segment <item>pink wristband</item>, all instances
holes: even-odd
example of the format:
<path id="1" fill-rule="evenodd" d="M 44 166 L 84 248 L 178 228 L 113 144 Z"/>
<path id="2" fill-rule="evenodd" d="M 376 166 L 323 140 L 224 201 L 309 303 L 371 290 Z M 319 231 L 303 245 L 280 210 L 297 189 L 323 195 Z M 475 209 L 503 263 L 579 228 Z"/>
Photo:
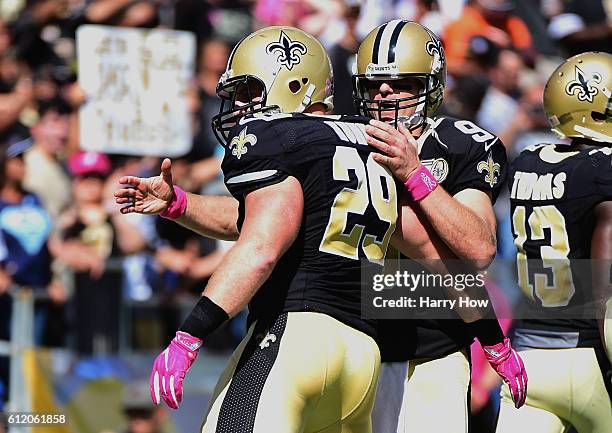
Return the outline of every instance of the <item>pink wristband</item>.
<path id="1" fill-rule="evenodd" d="M 161 213 L 160 212 L 160 216 L 167 219 L 174 220 L 180 217 L 185 213 L 187 205 L 187 199 L 186 194 L 184 190 L 177 186 L 173 186 L 174 193 L 174 197 L 170 202 L 166 210 Z"/>
<path id="2" fill-rule="evenodd" d="M 406 181 L 404 184 L 407 191 L 411 194 L 414 201 L 420 201 L 432 192 L 436 188 L 438 184 L 435 178 L 427 168 L 421 165 Z"/>
<path id="3" fill-rule="evenodd" d="M 177 331 L 174 340 L 186 349 L 192 352 L 199 350 L 202 345 L 203 340 L 194 336 L 193 336 L 186 332 L 181 331 Z"/>

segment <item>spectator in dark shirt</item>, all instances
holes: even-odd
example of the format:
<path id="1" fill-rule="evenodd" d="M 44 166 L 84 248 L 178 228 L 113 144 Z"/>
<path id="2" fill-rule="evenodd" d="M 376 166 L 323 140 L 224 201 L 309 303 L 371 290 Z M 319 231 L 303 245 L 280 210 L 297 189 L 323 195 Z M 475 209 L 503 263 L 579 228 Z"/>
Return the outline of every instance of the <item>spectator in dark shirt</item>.
<path id="1" fill-rule="evenodd" d="M 195 137 L 194 148 L 192 151 L 192 157 L 201 159 L 210 157 L 215 154 L 215 149 L 219 144 L 212 130 L 211 125 L 212 117 L 219 114 L 220 100 L 216 93 L 216 88 L 220 77 L 225 71 L 230 52 L 230 48 L 225 41 L 218 39 L 211 39 L 203 43 L 199 51 L 199 65 L 197 79 L 200 104 L 197 114 L 198 119 L 198 129 Z M 220 164 L 216 169 L 220 171 Z"/>
<path id="2" fill-rule="evenodd" d="M 207 2 L 199 0 L 176 0 L 174 5 L 175 29 L 187 31 L 194 33 L 199 43 L 211 37 L 212 33 L 212 27 L 210 21 L 209 14 L 212 6 Z"/>
<path id="3" fill-rule="evenodd" d="M 73 298 L 74 316 L 78 325 L 75 329 L 77 338 L 77 349 L 84 354 L 112 352 L 118 350 L 118 320 L 122 289 L 122 270 L 118 263 L 107 269 L 107 259 L 120 257 L 141 251 L 146 243 L 142 233 L 127 220 L 120 215 L 117 207 L 109 204 L 109 198 L 104 196 L 104 180 L 111 172 L 111 163 L 107 156 L 99 153 L 78 151 L 68 159 L 68 165 L 73 178 L 73 193 L 70 207 L 59 216 L 58 226 L 61 236 L 52 242 L 52 251 L 60 261 L 73 270 L 75 275 L 75 292 Z"/>
<path id="4" fill-rule="evenodd" d="M 591 51 L 600 51 L 612 53 L 612 24 L 605 8 L 602 0 L 569 0 L 561 3 L 555 15 L 551 17 L 549 28 L 549 34 L 559 42 L 568 57 L 579 53 Z"/>
<path id="5" fill-rule="evenodd" d="M 353 102 L 352 93 L 352 68 L 359 45 L 359 41 L 356 32 L 356 27 L 361 9 L 359 3 L 349 6 L 345 6 L 344 13 L 346 28 L 344 35 L 341 40 L 330 49 L 330 57 L 334 74 L 334 113 L 339 114 L 358 114 Z"/>
<path id="6" fill-rule="evenodd" d="M 189 179 L 190 186 L 195 192 L 205 188 L 208 193 L 217 194 L 225 194 L 225 189 L 222 179 L 220 167 L 223 154 L 223 149 L 218 142 L 211 127 L 212 118 L 219 113 L 221 100 L 216 93 L 216 87 L 220 77 L 225 71 L 230 50 L 226 42 L 220 39 L 212 39 L 203 43 L 200 52 L 198 77 L 197 75 L 199 106 L 196 113 L 197 131 L 194 138 L 194 146 L 188 158 L 193 162 L 190 168 Z"/>
<path id="7" fill-rule="evenodd" d="M 19 122 L 19 117 L 22 112 L 32 101 L 33 93 L 32 82 L 28 68 L 16 58 L 14 51 L 11 47 L 11 40 L 9 31 L 5 23 L 0 18 L 0 147 L 5 147 L 15 142 L 20 141 L 29 135 L 26 127 Z"/>
<path id="8" fill-rule="evenodd" d="M 27 0 L 24 8 L 18 18 L 11 26 L 11 31 L 12 39 L 17 56 L 25 61 L 34 70 L 44 65 L 50 65 L 57 66 L 64 65 L 61 57 L 57 55 L 50 44 L 43 38 L 42 33 L 43 29 L 49 24 L 59 20 L 65 10 L 65 6 L 64 2 L 53 0 Z"/>

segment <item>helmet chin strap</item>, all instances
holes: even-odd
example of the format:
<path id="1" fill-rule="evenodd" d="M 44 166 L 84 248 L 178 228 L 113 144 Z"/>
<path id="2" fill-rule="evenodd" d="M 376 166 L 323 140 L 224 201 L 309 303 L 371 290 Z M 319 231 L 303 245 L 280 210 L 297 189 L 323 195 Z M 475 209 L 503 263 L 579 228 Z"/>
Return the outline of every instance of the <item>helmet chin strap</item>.
<path id="1" fill-rule="evenodd" d="M 311 83 L 307 89 L 305 93 L 304 97 L 300 104 L 296 110 L 296 111 L 301 113 L 302 112 L 311 105 L 312 100 L 312 96 L 314 93 L 316 89 L 315 85 Z"/>
<path id="2" fill-rule="evenodd" d="M 575 125 L 574 130 L 585 136 L 585 137 L 595 141 L 607 143 L 612 143 L 612 137 L 601 133 L 591 129 L 580 125 Z"/>
<path id="3" fill-rule="evenodd" d="M 400 122 L 409 129 L 420 125 L 424 122 L 425 118 L 422 113 L 416 113 L 416 112 L 409 116 L 399 116 L 397 120 L 399 124 L 399 122 Z"/>
<path id="4" fill-rule="evenodd" d="M 408 116 L 397 116 L 397 122 L 403 123 L 406 128 L 410 131 L 416 129 L 425 123 L 428 117 L 425 114 L 425 103 L 426 99 L 425 97 L 421 97 L 417 106 L 414 113 Z"/>

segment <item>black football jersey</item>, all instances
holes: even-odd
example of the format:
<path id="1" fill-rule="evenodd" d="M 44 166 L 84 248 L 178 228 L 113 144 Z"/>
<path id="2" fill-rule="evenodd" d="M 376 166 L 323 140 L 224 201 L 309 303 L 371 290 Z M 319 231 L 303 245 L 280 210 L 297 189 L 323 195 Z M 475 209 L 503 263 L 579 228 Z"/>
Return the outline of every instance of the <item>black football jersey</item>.
<path id="1" fill-rule="evenodd" d="M 370 335 L 375 336 L 374 320 L 361 319 L 361 260 L 366 259 L 381 265 L 397 218 L 397 191 L 396 182 L 388 170 L 374 161 L 372 157 L 374 149 L 366 144 L 365 127 L 369 119 L 356 116 L 314 116 L 299 114 L 277 114 L 244 118 L 234 127 L 228 140 L 222 165 L 226 185 L 231 193 L 239 202 L 239 227 L 243 218 L 245 193 L 280 182 L 290 176 L 294 177 L 300 182 L 304 196 L 303 220 L 297 239 L 281 259 L 270 277 L 253 298 L 249 306 L 251 319 L 269 319 L 288 311 L 313 311 L 328 314 Z"/>
<path id="2" fill-rule="evenodd" d="M 439 183 L 451 196 L 467 189 L 474 189 L 490 193 L 494 203 L 499 195 L 507 175 L 507 163 L 505 147 L 499 138 L 469 121 L 445 117 L 439 117 L 429 121 L 428 127 L 418 139 L 420 159 L 423 165 L 427 166 Z M 420 358 L 434 358 L 443 356 L 470 345 L 474 337 L 464 322 L 457 315 L 457 319 L 403 320 L 381 320 L 379 324 L 379 341 L 382 361 L 397 362 Z"/>
<path id="3" fill-rule="evenodd" d="M 518 347 L 531 347 L 554 348 L 590 346 L 599 342 L 597 323 L 594 319 L 592 289 L 588 262 L 579 259 L 590 259 L 591 241 L 595 224 L 594 208 L 598 203 L 612 199 L 612 149 L 608 147 L 571 147 L 564 145 L 543 144 L 530 147 L 523 151 L 512 165 L 508 184 L 511 196 L 512 228 L 518 253 L 517 258 L 518 283 L 525 295 L 519 314 L 523 319 L 519 321 L 515 332 Z"/>

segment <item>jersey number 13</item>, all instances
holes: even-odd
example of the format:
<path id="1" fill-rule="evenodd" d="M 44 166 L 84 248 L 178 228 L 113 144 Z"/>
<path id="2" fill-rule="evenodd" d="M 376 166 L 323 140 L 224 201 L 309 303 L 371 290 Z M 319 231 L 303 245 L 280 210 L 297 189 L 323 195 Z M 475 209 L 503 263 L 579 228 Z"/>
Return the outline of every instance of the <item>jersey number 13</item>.
<path id="1" fill-rule="evenodd" d="M 569 242 L 564 217 L 554 205 L 535 207 L 527 218 L 525 206 L 517 206 L 513 214 L 513 224 L 516 237 L 515 241 L 518 251 L 517 256 L 518 282 L 523 292 L 532 298 L 537 297 L 544 307 L 556 307 L 568 305 L 575 292 L 568 254 L 570 250 Z M 530 281 L 529 262 L 523 245 L 527 239 L 526 221 L 530 228 L 532 241 L 539 241 L 545 239 L 544 229 L 550 229 L 550 245 L 540 246 L 541 265 L 545 268 L 550 270 L 550 277 L 545 273 L 533 272 L 533 285 Z"/>

